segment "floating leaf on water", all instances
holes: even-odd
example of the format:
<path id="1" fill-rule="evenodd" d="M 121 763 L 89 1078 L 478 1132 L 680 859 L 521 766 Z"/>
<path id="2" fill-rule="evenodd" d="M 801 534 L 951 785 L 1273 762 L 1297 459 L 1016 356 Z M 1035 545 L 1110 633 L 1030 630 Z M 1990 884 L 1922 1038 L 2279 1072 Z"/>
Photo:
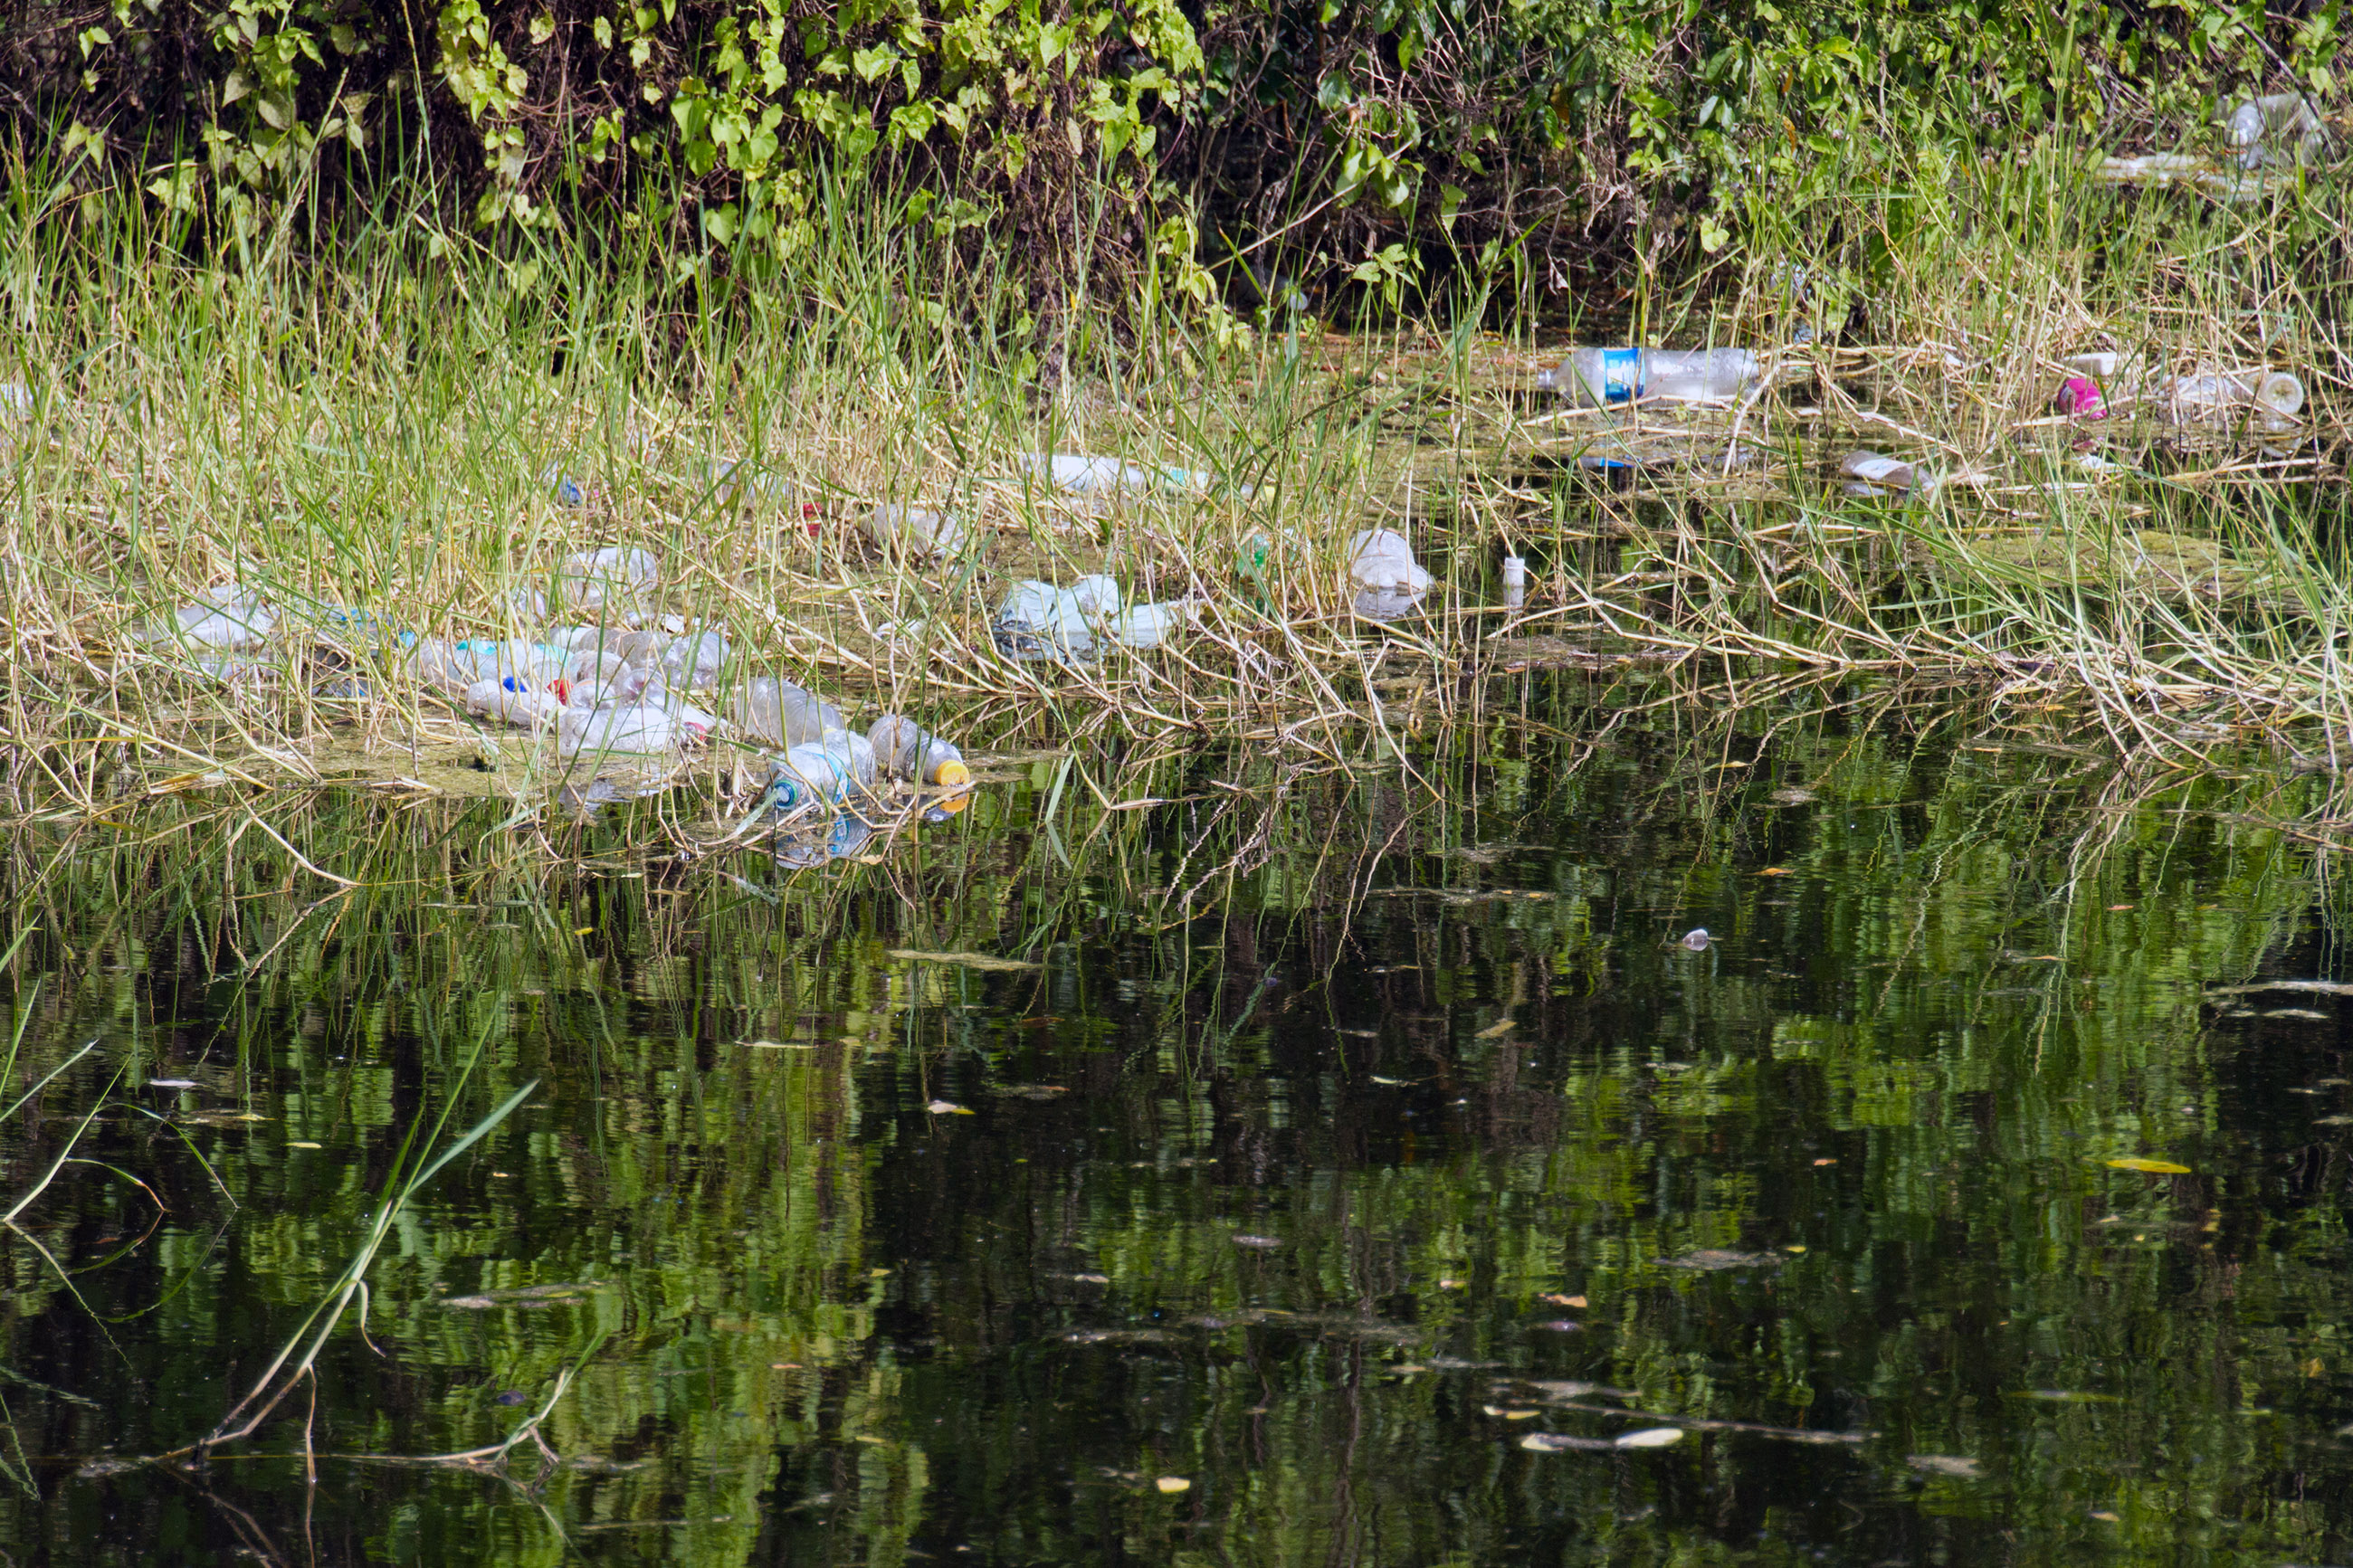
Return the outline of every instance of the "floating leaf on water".
<path id="1" fill-rule="evenodd" d="M 443 1308 L 460 1310 L 485 1310 L 505 1306 L 534 1308 L 577 1304 L 603 1287 L 600 1282 L 592 1280 L 492 1290 L 473 1295 L 448 1298 L 436 1303 Z"/>
<path id="2" fill-rule="evenodd" d="M 1467 1288 L 1467 1281 L 1459 1279 L 1442 1278 L 1438 1282 L 1438 1288 L 1442 1290 L 1460 1290 Z"/>
<path id="3" fill-rule="evenodd" d="M 1371 1082 L 1377 1085 L 1389 1087 L 1406 1086 L 1410 1080 L 1374 1075 L 1370 1079 Z"/>
<path id="4" fill-rule="evenodd" d="M 2190 1167 L 2174 1163 L 2138 1157 L 2111 1159 L 2105 1163 L 2109 1167 L 2152 1174 L 2191 1174 Z"/>
<path id="5" fill-rule="evenodd" d="M 1098 1273 L 1074 1273 L 1068 1276 L 1072 1282 L 1093 1284 L 1110 1284 L 1109 1276 Z"/>
<path id="6" fill-rule="evenodd" d="M 1477 1032 L 1472 1038 L 1482 1040 L 1499 1038 L 1513 1032 L 1517 1026 L 1514 1020 L 1507 1016 L 1497 1023 Z"/>
<path id="7" fill-rule="evenodd" d="M 1835 1165 L 1840 1162 L 1835 1158 L 1824 1157 L 1813 1160 L 1812 1164 L 1817 1168 Z"/>
<path id="8" fill-rule="evenodd" d="M 747 1040 L 739 1043 L 744 1047 L 749 1048 L 777 1050 L 812 1050 L 816 1048 L 815 1044 L 805 1042 L 781 1042 L 767 1040 Z"/>
<path id="9" fill-rule="evenodd" d="M 1285 1244 L 1280 1237 L 1246 1233 L 1237 1233 L 1230 1237 L 1231 1243 L 1240 1247 L 1261 1249 L 1279 1248 Z"/>
<path id="10" fill-rule="evenodd" d="M 1588 1306 L 1588 1299 L 1580 1294 L 1545 1293 L 1539 1299 L 1552 1305 L 1582 1310 Z"/>
<path id="11" fill-rule="evenodd" d="M 942 1100 L 934 1100 L 927 1103 L 925 1109 L 928 1113 L 935 1115 L 947 1115 L 954 1114 L 971 1115 L 976 1113 L 959 1105 Z"/>
<path id="12" fill-rule="evenodd" d="M 2315 1125 L 2330 1127 L 2353 1125 L 2353 1115 L 2337 1114 L 2316 1119 Z"/>
<path id="13" fill-rule="evenodd" d="M 1984 1473 L 1980 1462 L 1973 1458 L 1941 1455 L 1909 1455 L 1905 1462 L 1914 1468 L 1929 1473 L 1967 1479 L 1980 1479 Z"/>
<path id="14" fill-rule="evenodd" d="M 1782 867 L 1772 867 L 1760 869 L 1757 874 L 1762 877 L 1778 877 L 1793 875 L 1794 873 L 1790 868 Z"/>
<path id="15" fill-rule="evenodd" d="M 1527 1450 L 1542 1452 L 1574 1450 L 1609 1450 L 1616 1446 L 1608 1440 L 1580 1437 L 1551 1433 L 1530 1433 L 1520 1440 L 1519 1447 Z"/>
<path id="16" fill-rule="evenodd" d="M 165 1079 L 159 1078 L 147 1079 L 147 1088 L 179 1089 L 197 1087 L 196 1080 L 186 1079 Z"/>
<path id="17" fill-rule="evenodd" d="M 1188 1478 L 1174 1476 L 1163 1476 L 1156 1479 L 1155 1484 L 1157 1490 L 1164 1494 L 1176 1494 L 1185 1492 L 1190 1489 L 1192 1483 Z"/>
<path id="18" fill-rule="evenodd" d="M 1490 1417 L 1510 1421 L 1516 1421 L 1533 1418 L 1542 1413 L 1534 1408 L 1510 1408 L 1487 1405 L 1482 1406 L 1482 1412 Z"/>
<path id="19" fill-rule="evenodd" d="M 285 1146 L 291 1149 L 312 1150 L 320 1149 L 323 1146 L 320 1142 L 308 1141 L 290 1141 Z"/>
<path id="20" fill-rule="evenodd" d="M 2258 1015 L 2263 1019 L 2287 1019 L 2318 1021 L 2331 1021 L 2334 1016 L 2313 1009 L 2290 1007 L 2266 1010 Z"/>
<path id="21" fill-rule="evenodd" d="M 2102 1510 L 2093 1511 L 2089 1516 L 2092 1520 L 2106 1522 L 2120 1522 L 2120 1516 L 2113 1511 Z"/>
<path id="22" fill-rule="evenodd" d="M 1672 1445 L 1682 1440 L 1685 1434 L 1683 1429 L 1679 1427 L 1653 1427 L 1631 1431 L 1619 1435 L 1613 1441 L 1613 1446 L 1622 1448 L 1655 1448 Z"/>
<path id="23" fill-rule="evenodd" d="M 904 949 L 894 949 L 886 951 L 886 956 L 896 959 L 929 962 L 988 971 L 1022 972 L 1038 970 L 1042 967 L 1039 963 L 983 953 L 961 952 L 935 952 Z"/>
<path id="24" fill-rule="evenodd" d="M 1069 1091 L 1066 1086 L 1039 1083 L 1001 1085 L 995 1088 L 991 1092 L 1006 1097 L 1041 1100 L 1051 1100 Z"/>

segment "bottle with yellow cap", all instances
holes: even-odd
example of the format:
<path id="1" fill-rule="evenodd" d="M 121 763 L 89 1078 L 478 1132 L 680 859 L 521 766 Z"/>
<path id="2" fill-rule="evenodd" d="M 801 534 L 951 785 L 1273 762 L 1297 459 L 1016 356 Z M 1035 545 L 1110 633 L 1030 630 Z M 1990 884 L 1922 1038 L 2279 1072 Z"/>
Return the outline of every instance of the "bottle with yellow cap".
<path id="1" fill-rule="evenodd" d="M 875 721 L 867 737 L 882 769 L 890 775 L 944 789 L 960 789 L 970 783 L 971 773 L 956 745 L 927 731 L 902 715 L 888 714 Z"/>

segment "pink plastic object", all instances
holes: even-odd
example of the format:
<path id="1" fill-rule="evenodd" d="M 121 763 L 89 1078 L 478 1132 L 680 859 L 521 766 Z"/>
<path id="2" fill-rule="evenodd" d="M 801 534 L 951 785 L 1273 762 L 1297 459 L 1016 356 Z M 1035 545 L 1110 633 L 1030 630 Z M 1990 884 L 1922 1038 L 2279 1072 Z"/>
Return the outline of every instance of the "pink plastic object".
<path id="1" fill-rule="evenodd" d="M 2078 376 L 2069 378 L 2063 383 L 2056 399 L 2060 412 L 2079 419 L 2106 418 L 2109 414 L 2099 388 L 2092 379 Z"/>

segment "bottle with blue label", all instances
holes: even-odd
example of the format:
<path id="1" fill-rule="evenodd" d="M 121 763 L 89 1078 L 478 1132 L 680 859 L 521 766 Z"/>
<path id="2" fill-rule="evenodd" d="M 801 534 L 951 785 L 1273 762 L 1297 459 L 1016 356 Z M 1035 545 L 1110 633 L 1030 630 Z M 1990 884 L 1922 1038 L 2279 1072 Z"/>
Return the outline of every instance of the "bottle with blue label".
<path id="1" fill-rule="evenodd" d="M 1556 391 L 1573 402 L 1600 406 L 1651 400 L 1683 402 L 1728 401 L 1741 396 L 1759 377 L 1755 353 L 1740 349 L 1675 351 L 1632 347 L 1618 348 L 1587 347 L 1573 350 L 1557 367 L 1537 374 L 1538 389 Z"/>

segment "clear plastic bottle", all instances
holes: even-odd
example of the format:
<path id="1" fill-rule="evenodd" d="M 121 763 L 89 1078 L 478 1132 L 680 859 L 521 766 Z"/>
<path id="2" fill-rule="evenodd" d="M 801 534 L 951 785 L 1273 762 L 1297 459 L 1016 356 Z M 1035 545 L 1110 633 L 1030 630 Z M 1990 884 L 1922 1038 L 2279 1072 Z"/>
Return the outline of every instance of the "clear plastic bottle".
<path id="1" fill-rule="evenodd" d="M 2193 418 L 2210 412 L 2239 406 L 2252 406 L 2271 419 L 2286 420 L 2300 413 L 2306 396 L 2301 379 L 2288 372 L 2257 372 L 2242 375 L 2202 372 L 2171 378 L 2158 389 L 2165 411 L 2175 419 Z"/>
<path id="2" fill-rule="evenodd" d="M 1107 630 L 1113 640 L 1131 648 L 1145 649 L 1159 646 L 1171 633 L 1193 623 L 1198 605 L 1190 598 L 1134 605 L 1109 619 Z"/>
<path id="3" fill-rule="evenodd" d="M 1575 402 L 1603 406 L 1640 399 L 1679 401 L 1724 401 L 1738 397 L 1758 378 L 1759 367 L 1754 353 L 1740 349 L 1675 351 L 1644 348 L 1581 347 L 1571 351 L 1556 369 L 1538 373 L 1536 386 L 1556 391 Z"/>
<path id="4" fill-rule="evenodd" d="M 715 687 L 729 658 L 729 647 L 724 636 L 715 631 L 707 631 L 672 640 L 662 654 L 661 665 L 666 680 L 672 688 L 682 690 L 702 689 Z"/>
<path id="5" fill-rule="evenodd" d="M 583 752 L 644 755 L 667 753 L 675 748 L 678 734 L 670 714 L 659 707 L 637 705 L 596 708 L 565 707 L 558 716 L 559 753 L 568 761 Z"/>
<path id="6" fill-rule="evenodd" d="M 880 549 L 902 555 L 949 557 L 962 552 L 974 535 L 965 518 L 955 513 L 885 503 L 876 505 L 864 520 L 864 531 Z"/>
<path id="7" fill-rule="evenodd" d="M 957 746 L 928 731 L 901 715 L 889 714 L 877 721 L 866 736 L 881 770 L 892 776 L 942 788 L 957 788 L 969 784 L 971 773 Z"/>
<path id="8" fill-rule="evenodd" d="M 769 678 L 754 678 L 736 692 L 726 714 L 745 733 L 771 746 L 786 747 L 819 740 L 828 731 L 844 728 L 841 713 L 828 703 L 792 683 Z"/>
<path id="9" fill-rule="evenodd" d="M 840 805 L 872 787 L 876 778 L 875 752 L 863 739 L 848 731 L 837 729 L 828 731 L 821 740 L 793 744 L 772 766 L 768 790 L 769 803 L 776 809 L 788 812 L 819 801 Z"/>

